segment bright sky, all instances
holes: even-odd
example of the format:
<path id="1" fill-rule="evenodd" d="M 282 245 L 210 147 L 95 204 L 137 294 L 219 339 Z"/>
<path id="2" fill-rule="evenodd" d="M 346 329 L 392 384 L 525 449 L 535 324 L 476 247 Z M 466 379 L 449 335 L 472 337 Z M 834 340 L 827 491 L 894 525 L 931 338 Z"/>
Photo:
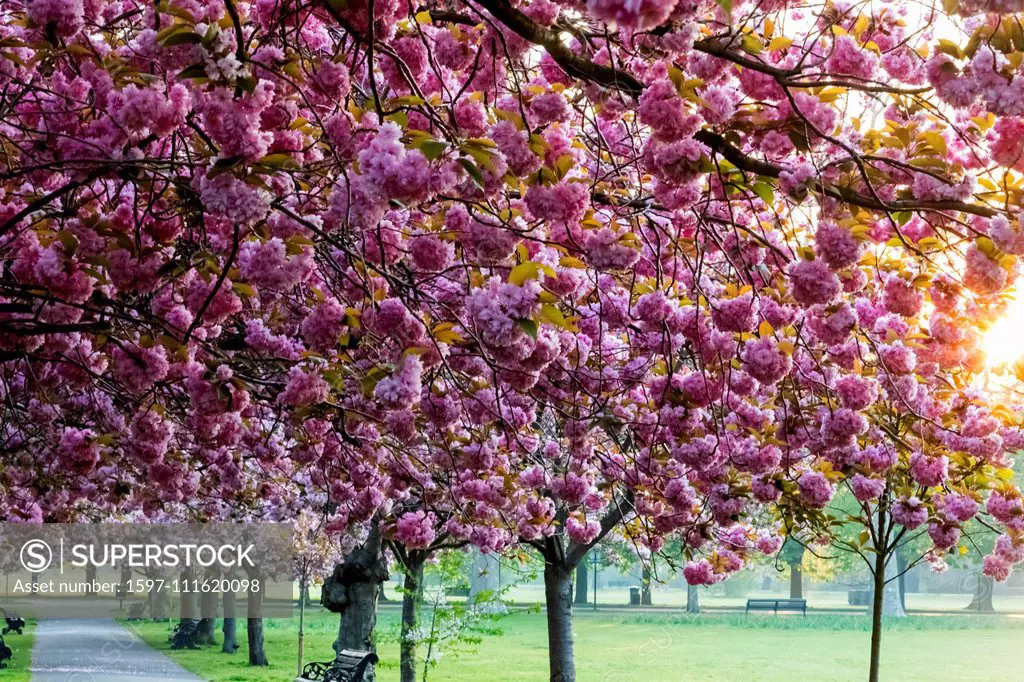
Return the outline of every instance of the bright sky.
<path id="1" fill-rule="evenodd" d="M 1024 279 L 1018 279 L 1016 286 L 1018 296 L 1008 304 L 1006 311 L 985 333 L 983 339 L 983 347 L 986 357 L 986 364 L 992 368 L 1015 361 L 1024 355 L 1024 297 L 1021 290 L 1024 285 Z"/>

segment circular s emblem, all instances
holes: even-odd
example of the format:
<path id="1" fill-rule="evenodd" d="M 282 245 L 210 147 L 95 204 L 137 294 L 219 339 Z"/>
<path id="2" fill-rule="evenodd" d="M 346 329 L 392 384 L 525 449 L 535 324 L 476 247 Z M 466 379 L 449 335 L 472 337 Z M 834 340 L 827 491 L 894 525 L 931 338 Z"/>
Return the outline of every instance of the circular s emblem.
<path id="1" fill-rule="evenodd" d="M 35 573 L 45 571 L 52 564 L 52 550 L 45 541 L 37 539 L 27 541 L 22 547 L 20 554 L 20 560 L 24 568 L 31 573 Z"/>

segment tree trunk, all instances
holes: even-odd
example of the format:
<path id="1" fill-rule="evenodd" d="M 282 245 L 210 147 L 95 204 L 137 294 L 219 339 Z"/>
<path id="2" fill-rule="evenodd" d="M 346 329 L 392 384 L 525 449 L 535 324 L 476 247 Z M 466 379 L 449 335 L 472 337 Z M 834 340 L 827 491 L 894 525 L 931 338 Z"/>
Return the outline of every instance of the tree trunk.
<path id="1" fill-rule="evenodd" d="M 297 677 L 301 677 L 303 668 L 304 623 L 305 610 L 308 593 L 308 581 L 304 578 L 300 588 L 299 611 L 298 638 L 297 643 Z"/>
<path id="2" fill-rule="evenodd" d="M 995 613 L 992 599 L 993 595 L 994 582 L 992 578 L 978 571 L 974 574 L 976 585 L 972 600 L 967 609 L 973 611 L 980 613 Z"/>
<path id="3" fill-rule="evenodd" d="M 215 628 L 215 620 L 218 614 L 218 594 L 212 591 L 202 591 L 199 596 L 199 615 L 201 619 L 198 630 L 197 643 L 201 645 L 216 645 Z M 205 573 L 205 578 L 212 580 L 219 578 L 219 571 L 211 567 Z"/>
<path id="4" fill-rule="evenodd" d="M 695 585 L 691 585 L 687 584 L 687 591 L 686 612 L 695 614 L 700 613 L 699 598 L 699 588 Z"/>
<path id="5" fill-rule="evenodd" d="M 588 572 L 587 557 L 583 557 L 576 566 L 576 575 L 574 599 L 574 604 L 583 606 L 588 604 Z"/>
<path id="6" fill-rule="evenodd" d="M 879 551 L 876 555 L 873 573 L 872 618 L 870 648 L 869 682 L 879 682 L 879 672 L 881 637 L 883 602 L 883 598 L 885 590 L 885 554 Z"/>
<path id="7" fill-rule="evenodd" d="M 898 571 L 897 559 L 890 552 L 885 568 L 885 585 L 883 589 L 883 605 L 882 610 L 883 616 L 893 618 L 901 618 L 907 616 L 903 607 L 899 590 Z"/>
<path id="8" fill-rule="evenodd" d="M 300 600 L 307 606 L 313 604 L 310 596 L 310 587 L 308 582 L 300 589 Z"/>
<path id="9" fill-rule="evenodd" d="M 119 588 L 124 588 L 126 597 L 128 596 L 131 588 L 132 568 L 128 566 L 123 566 L 120 570 L 119 582 L 120 582 Z M 119 606 L 119 608 L 123 608 L 123 601 Z"/>
<path id="10" fill-rule="evenodd" d="M 790 599 L 802 599 L 803 595 L 802 572 L 801 563 L 798 561 L 790 564 L 791 573 L 790 578 Z"/>
<path id="11" fill-rule="evenodd" d="M 652 606 L 651 585 L 652 577 L 650 567 L 645 564 L 642 569 L 641 590 L 641 605 Z"/>
<path id="12" fill-rule="evenodd" d="M 497 557 L 473 548 L 473 564 L 470 576 L 470 585 L 469 602 L 475 604 L 479 601 L 478 609 L 487 613 L 505 613 L 506 609 L 504 604 L 496 598 L 500 590 L 500 564 Z"/>
<path id="13" fill-rule="evenodd" d="M 234 592 L 229 591 L 225 591 L 223 597 L 223 606 L 224 618 L 222 628 L 223 638 L 222 653 L 235 654 L 239 646 L 237 640 L 236 603 L 236 596 Z"/>
<path id="14" fill-rule="evenodd" d="M 216 645 L 215 632 L 215 618 L 204 617 L 200 620 L 197 631 L 197 643 L 201 645 Z M 203 593 L 202 597 L 204 601 L 207 595 Z"/>
<path id="15" fill-rule="evenodd" d="M 260 614 L 263 600 L 263 589 L 257 591 L 249 590 L 247 600 L 248 611 L 247 626 L 247 638 L 249 653 L 249 666 L 269 666 L 265 650 L 263 618 Z M 250 575 L 250 580 L 254 577 Z"/>
<path id="16" fill-rule="evenodd" d="M 330 611 L 341 614 L 338 637 L 334 645 L 335 650 L 348 649 L 375 651 L 373 634 L 376 623 L 376 609 L 381 584 L 389 578 L 382 550 L 382 539 L 379 527 L 375 522 L 365 542 L 348 555 L 342 563 L 336 565 L 332 573 L 324 583 L 321 595 L 321 603 Z M 364 676 L 364 682 L 375 682 L 375 670 L 370 665 Z"/>
<path id="17" fill-rule="evenodd" d="M 406 563 L 403 596 L 401 631 L 400 658 L 400 682 L 416 682 L 417 658 L 417 609 L 422 598 L 424 571 L 424 566 L 427 555 L 425 551 L 409 551 Z"/>
<path id="18" fill-rule="evenodd" d="M 237 640 L 237 622 L 235 617 L 224 618 L 222 626 L 222 632 L 224 638 L 222 646 L 222 653 L 235 654 L 239 646 Z"/>
<path id="19" fill-rule="evenodd" d="M 147 594 L 147 603 L 151 619 L 160 619 L 171 618 L 171 599 L 169 590 L 149 590 Z M 152 568 L 143 570 L 143 575 L 148 579 L 156 580 L 167 579 L 172 575 L 164 569 L 158 569 Z"/>
<path id="20" fill-rule="evenodd" d="M 187 621 L 199 618 L 199 597 L 198 592 L 193 589 L 191 584 L 195 579 L 196 573 L 194 569 L 186 568 L 179 575 L 181 581 L 185 584 L 185 588 L 180 592 L 179 621 L 183 627 Z"/>
<path id="21" fill-rule="evenodd" d="M 95 592 L 93 588 L 93 584 L 97 577 L 97 567 L 90 563 L 85 566 L 85 579 L 87 583 L 85 593 L 92 596 Z"/>
<path id="22" fill-rule="evenodd" d="M 265 652 L 264 631 L 264 625 L 262 617 L 249 617 L 247 620 L 247 639 L 249 651 L 249 666 L 267 666 L 270 665 Z"/>
<path id="23" fill-rule="evenodd" d="M 549 649 L 550 682 L 575 682 L 574 650 L 572 624 L 572 568 L 560 563 L 556 563 L 550 558 L 546 557 L 544 576 Z"/>

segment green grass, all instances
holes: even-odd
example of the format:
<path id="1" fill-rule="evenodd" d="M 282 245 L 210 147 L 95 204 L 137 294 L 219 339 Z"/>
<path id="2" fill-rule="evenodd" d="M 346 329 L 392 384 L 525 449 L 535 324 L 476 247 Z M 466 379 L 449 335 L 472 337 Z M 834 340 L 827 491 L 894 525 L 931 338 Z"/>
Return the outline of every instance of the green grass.
<path id="1" fill-rule="evenodd" d="M 835 682 L 865 680 L 869 642 L 867 617 L 834 615 L 791 616 L 711 614 L 694 617 L 664 614 L 616 615 L 580 611 L 575 620 L 577 677 L 588 682 L 712 681 L 733 682 L 746 679 L 762 682 L 780 682 L 800 679 Z M 904 682 L 946 680 L 1024 680 L 1017 653 L 1024 642 L 1024 620 L 995 616 L 918 616 L 887 623 L 883 644 L 882 679 Z M 429 677 L 434 682 L 533 682 L 546 679 L 547 661 L 545 619 L 542 613 L 518 613 L 500 621 L 505 635 L 486 638 L 474 651 L 443 659 Z M 242 648 L 232 657 L 215 650 L 168 652 L 174 659 L 203 678 L 220 682 L 282 682 L 295 674 L 297 620 L 268 620 L 266 634 L 270 668 L 248 668 L 243 626 L 240 632 Z M 317 611 L 309 618 L 305 647 L 307 660 L 329 659 L 338 621 L 332 614 Z M 398 644 L 385 642 L 379 649 L 382 661 L 377 680 L 384 682 L 397 681 Z M 136 625 L 144 639 L 160 650 L 167 650 L 169 629 L 165 622 Z M 398 613 L 387 611 L 378 618 L 382 628 L 395 627 Z"/>
<path id="2" fill-rule="evenodd" d="M 7 662 L 7 666 L 0 671 L 0 682 L 29 682 L 32 651 L 34 640 L 35 620 L 27 620 L 23 635 L 10 633 L 4 637 L 5 644 L 13 650 L 13 658 Z"/>
<path id="3" fill-rule="evenodd" d="M 787 585 L 777 585 L 772 591 L 749 587 L 734 595 L 725 594 L 721 587 L 699 588 L 701 605 L 711 609 L 743 609 L 748 598 L 789 598 L 789 589 Z M 912 611 L 945 612 L 956 614 L 964 611 L 971 601 L 972 595 L 968 592 L 957 593 L 909 592 L 905 595 L 907 608 Z M 805 584 L 804 596 L 808 601 L 809 608 L 833 611 L 848 611 L 859 614 L 864 612 L 865 606 L 848 606 L 847 590 L 823 590 L 812 584 Z M 530 583 L 510 586 L 505 596 L 512 603 L 542 605 L 544 601 L 544 588 L 542 584 Z M 653 589 L 653 603 L 655 607 L 684 608 L 686 601 L 686 589 L 677 586 L 655 585 Z M 993 604 L 998 612 L 1024 614 L 1024 594 L 1009 593 L 997 586 Z M 598 605 L 612 607 L 626 607 L 629 603 L 629 589 L 625 587 L 603 587 L 598 590 Z M 391 600 L 401 600 L 401 594 L 395 583 L 385 583 L 384 592 Z M 314 587 L 311 591 L 313 602 L 319 602 L 319 587 Z M 592 588 L 588 588 L 588 600 L 592 598 Z"/>

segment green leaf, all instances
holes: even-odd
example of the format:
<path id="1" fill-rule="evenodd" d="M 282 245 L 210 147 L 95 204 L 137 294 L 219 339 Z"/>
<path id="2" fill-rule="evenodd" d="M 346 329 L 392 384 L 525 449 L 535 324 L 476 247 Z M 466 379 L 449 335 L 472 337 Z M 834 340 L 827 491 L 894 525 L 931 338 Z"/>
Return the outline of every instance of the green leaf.
<path id="1" fill-rule="evenodd" d="M 230 170 L 235 167 L 241 164 L 243 160 L 241 156 L 233 156 L 219 159 L 214 163 L 212 168 L 207 173 L 207 177 L 212 179 L 218 175 Z"/>
<path id="2" fill-rule="evenodd" d="M 202 37 L 195 32 L 183 31 L 173 33 L 161 42 L 163 47 L 170 47 L 178 45 L 191 44 L 198 44 L 202 42 Z"/>
<path id="3" fill-rule="evenodd" d="M 763 50 L 763 45 L 757 36 L 751 33 L 749 33 L 744 35 L 741 41 L 741 48 L 745 51 L 752 54 L 760 54 Z"/>
<path id="4" fill-rule="evenodd" d="M 69 230 L 62 230 L 57 233 L 57 238 L 63 247 L 65 255 L 68 257 L 72 257 L 75 253 L 78 247 L 79 243 L 78 239 Z"/>
<path id="5" fill-rule="evenodd" d="M 540 271 L 540 264 L 533 262 L 527 262 L 516 265 L 511 271 L 508 278 L 508 282 L 513 285 L 520 286 L 528 280 L 538 278 Z"/>
<path id="6" fill-rule="evenodd" d="M 568 323 L 564 315 L 558 307 L 552 304 L 543 304 L 541 310 L 540 317 L 550 323 L 563 329 L 568 327 Z"/>
<path id="7" fill-rule="evenodd" d="M 276 153 L 262 157 L 258 162 L 259 164 L 267 167 L 276 169 L 289 168 L 297 168 L 298 164 L 292 156 L 286 153 Z"/>
<path id="8" fill-rule="evenodd" d="M 387 114 L 387 118 L 392 120 L 404 129 L 408 127 L 408 118 L 407 113 L 403 110 L 399 110 Z"/>
<path id="9" fill-rule="evenodd" d="M 468 159 L 459 157 L 458 162 L 466 171 L 475 185 L 481 190 L 484 190 L 484 179 L 481 171 Z"/>
<path id="10" fill-rule="evenodd" d="M 168 14 L 182 19 L 193 25 L 197 24 L 197 19 L 188 10 L 166 2 L 161 2 L 157 8 L 159 12 Z"/>
<path id="11" fill-rule="evenodd" d="M 245 76 L 237 79 L 236 84 L 243 91 L 247 93 L 252 94 L 258 84 L 258 79 L 253 76 Z"/>
<path id="12" fill-rule="evenodd" d="M 574 165 L 575 162 L 573 156 L 569 154 L 563 154 L 556 160 L 556 170 L 558 178 L 560 179 L 564 178 Z"/>
<path id="13" fill-rule="evenodd" d="M 525 318 L 516 318 L 516 324 L 528 334 L 532 339 L 537 340 L 538 326 L 534 320 Z"/>
<path id="14" fill-rule="evenodd" d="M 198 63 L 187 67 L 177 74 L 177 78 L 182 79 L 186 79 L 207 78 L 206 67 L 204 63 Z"/>
<path id="15" fill-rule="evenodd" d="M 774 202 L 774 188 L 766 182 L 755 182 L 751 187 L 752 191 L 763 201 L 768 205 L 772 205 Z"/>
<path id="16" fill-rule="evenodd" d="M 232 289 L 237 293 L 242 295 L 247 298 L 254 298 L 257 292 L 251 285 L 239 282 L 232 282 Z"/>
<path id="17" fill-rule="evenodd" d="M 899 211 L 892 214 L 896 222 L 901 226 L 905 225 L 912 217 L 912 213 L 908 211 Z"/>
<path id="18" fill-rule="evenodd" d="M 421 97 L 410 95 L 395 98 L 388 101 L 388 108 L 403 106 L 417 106 L 425 104 L 425 100 Z"/>
<path id="19" fill-rule="evenodd" d="M 448 147 L 447 143 L 442 141 L 429 139 L 419 145 L 420 150 L 427 159 L 431 161 L 435 160 L 444 154 Z"/>

